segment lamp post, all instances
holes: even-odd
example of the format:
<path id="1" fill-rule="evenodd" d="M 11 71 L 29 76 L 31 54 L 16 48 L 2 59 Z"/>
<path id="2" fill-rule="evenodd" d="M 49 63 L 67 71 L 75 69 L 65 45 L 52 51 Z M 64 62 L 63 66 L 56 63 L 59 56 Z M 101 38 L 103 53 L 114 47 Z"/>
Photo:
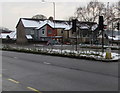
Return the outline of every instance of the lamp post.
<path id="1" fill-rule="evenodd" d="M 54 34 L 55 30 L 55 2 L 49 2 L 53 4 L 53 17 L 54 15 L 53 19 L 54 27 L 53 37 L 55 38 Z M 42 2 L 45 2 L 45 0 L 42 0 Z M 51 37 L 52 39 L 52 36 Z"/>
<path id="2" fill-rule="evenodd" d="M 54 21 L 54 33 L 55 31 L 55 2 L 51 2 L 53 3 L 53 7 L 54 11 L 53 12 L 54 18 L 53 23 Z"/>
<path id="3" fill-rule="evenodd" d="M 50 2 L 53 3 L 53 11 L 54 21 L 55 19 L 55 2 Z M 45 0 L 42 0 L 42 2 L 45 2 Z M 55 28 L 55 25 L 54 26 Z"/>
<path id="4" fill-rule="evenodd" d="M 55 2 L 52 2 L 53 3 L 53 9 L 54 9 L 54 11 L 53 12 L 54 14 L 53 14 L 54 15 L 54 21 L 55 21 Z M 54 24 L 54 27 L 55 27 L 55 24 Z M 54 22 L 55 23 L 55 22 Z"/>

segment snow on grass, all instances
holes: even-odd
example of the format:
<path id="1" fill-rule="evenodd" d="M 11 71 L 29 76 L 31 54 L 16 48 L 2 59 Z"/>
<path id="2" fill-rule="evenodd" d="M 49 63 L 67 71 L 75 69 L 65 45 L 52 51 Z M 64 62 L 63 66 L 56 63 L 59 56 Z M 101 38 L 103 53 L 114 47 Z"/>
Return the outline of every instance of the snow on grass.
<path id="1" fill-rule="evenodd" d="M 79 51 L 81 50 L 78 51 L 65 49 L 63 50 L 59 49 L 47 48 L 41 47 L 43 48 L 28 48 L 18 47 L 12 47 L 13 50 L 13 48 L 15 49 L 22 50 L 30 51 L 33 52 L 31 51 L 36 52 L 42 52 L 52 54 L 56 54 L 65 55 L 79 57 L 85 57 L 99 59 L 105 59 L 106 53 L 106 52 L 101 53 L 103 52 L 101 52 L 89 50 L 87 51 L 88 50 L 83 50 Z M 111 53 L 112 59 L 109 60 L 116 60 L 120 59 L 120 54 L 116 53 Z M 6 46 L 7 50 L 9 48 L 11 48 L 10 46 Z"/>

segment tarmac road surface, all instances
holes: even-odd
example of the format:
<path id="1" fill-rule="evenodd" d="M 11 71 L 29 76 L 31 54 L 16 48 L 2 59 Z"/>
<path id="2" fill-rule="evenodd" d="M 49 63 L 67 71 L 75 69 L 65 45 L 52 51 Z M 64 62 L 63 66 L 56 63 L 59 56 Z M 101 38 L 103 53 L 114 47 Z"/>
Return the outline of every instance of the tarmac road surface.
<path id="1" fill-rule="evenodd" d="M 61 57 L 49 56 L 43 55 L 39 55 L 23 53 L 13 52 L 3 51 L 2 56 L 2 73 L 3 81 L 2 83 L 3 91 L 36 91 L 39 93 L 38 91 L 117 91 L 118 89 L 118 62 L 107 63 L 94 61 L 89 60 L 77 59 Z"/>

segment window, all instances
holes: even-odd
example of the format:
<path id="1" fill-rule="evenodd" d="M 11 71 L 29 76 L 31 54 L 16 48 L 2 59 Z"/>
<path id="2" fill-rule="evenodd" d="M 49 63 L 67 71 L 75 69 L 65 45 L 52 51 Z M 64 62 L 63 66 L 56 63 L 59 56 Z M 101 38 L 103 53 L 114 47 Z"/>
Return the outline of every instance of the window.
<path id="1" fill-rule="evenodd" d="M 44 36 L 45 32 L 44 29 L 42 29 L 42 33 Z"/>
<path id="2" fill-rule="evenodd" d="M 52 32 L 49 28 L 48 33 L 48 34 L 52 34 Z"/>
<path id="3" fill-rule="evenodd" d="M 44 35 L 44 31 L 42 31 L 43 36 Z"/>

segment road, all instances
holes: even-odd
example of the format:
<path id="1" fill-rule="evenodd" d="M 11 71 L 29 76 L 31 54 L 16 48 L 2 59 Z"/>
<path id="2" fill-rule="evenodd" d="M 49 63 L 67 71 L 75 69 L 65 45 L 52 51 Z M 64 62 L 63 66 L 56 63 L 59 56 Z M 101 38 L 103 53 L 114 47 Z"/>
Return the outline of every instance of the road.
<path id="1" fill-rule="evenodd" d="M 37 91 L 117 91 L 118 89 L 118 63 L 116 62 L 108 63 L 93 61 L 89 60 L 77 59 L 61 57 L 50 56 L 42 55 L 29 54 L 25 53 L 21 53 L 4 51 L 2 53 L 2 73 L 3 81 L 2 85 L 3 91 L 35 91 L 39 93 L 41 93 Z"/>

